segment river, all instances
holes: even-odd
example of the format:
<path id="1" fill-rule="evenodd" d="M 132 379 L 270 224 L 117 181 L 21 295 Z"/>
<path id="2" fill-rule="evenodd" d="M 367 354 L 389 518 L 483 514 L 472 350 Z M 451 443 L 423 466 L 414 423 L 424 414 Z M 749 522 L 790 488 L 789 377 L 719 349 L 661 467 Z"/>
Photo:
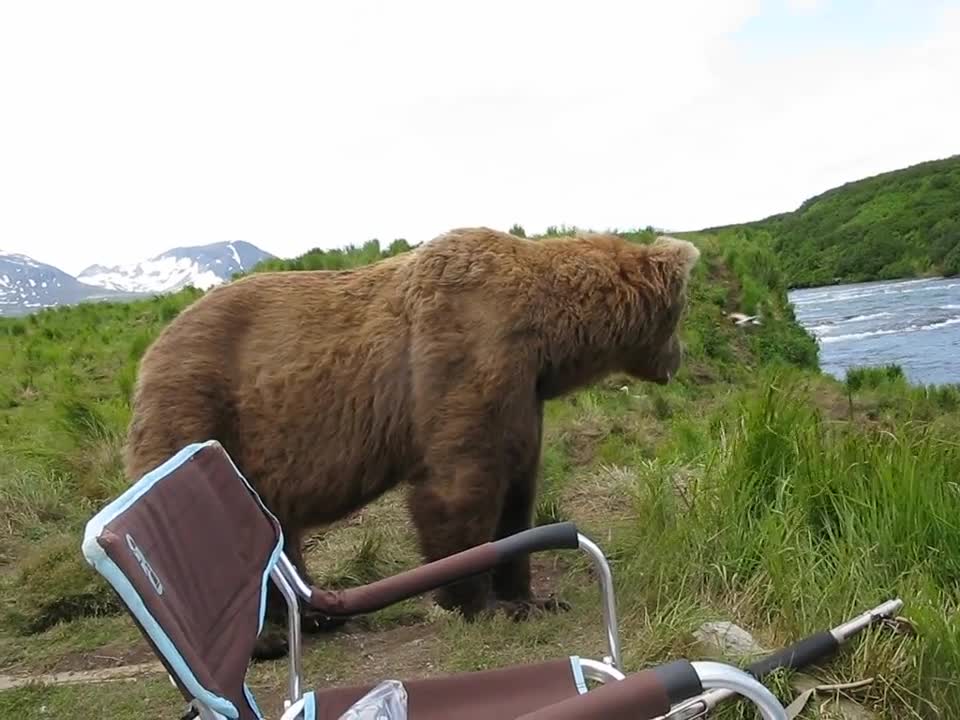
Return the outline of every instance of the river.
<path id="1" fill-rule="evenodd" d="M 960 278 L 931 279 L 852 284 L 790 291 L 789 296 L 799 322 L 818 339 L 820 347 L 820 363 L 823 370 L 842 380 L 848 367 L 894 363 L 901 366 L 909 381 L 914 384 L 937 384 L 960 383 Z"/>

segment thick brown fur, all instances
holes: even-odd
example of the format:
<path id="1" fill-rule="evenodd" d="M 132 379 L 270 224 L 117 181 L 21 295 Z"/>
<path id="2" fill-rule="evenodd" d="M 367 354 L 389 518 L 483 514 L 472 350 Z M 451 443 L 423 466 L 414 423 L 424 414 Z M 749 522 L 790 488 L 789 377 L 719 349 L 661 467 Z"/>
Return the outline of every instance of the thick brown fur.
<path id="1" fill-rule="evenodd" d="M 218 439 L 282 523 L 288 554 L 302 572 L 301 536 L 304 530 L 340 519 L 400 484 L 409 485 L 409 507 L 426 561 L 530 527 L 540 454 L 543 403 L 620 370 L 652 382 L 667 382 L 682 362 L 677 330 L 689 275 L 699 256 L 693 244 L 668 238 L 645 246 L 600 234 L 532 241 L 484 228 L 453 230 L 409 252 L 354 270 L 254 274 L 211 291 L 170 323 L 144 355 L 139 371 L 126 457 L 127 476 L 137 478 L 192 442 Z M 437 601 L 470 617 L 503 603 L 522 608 L 547 604 L 531 597 L 529 561 L 524 559 L 438 592 Z"/>

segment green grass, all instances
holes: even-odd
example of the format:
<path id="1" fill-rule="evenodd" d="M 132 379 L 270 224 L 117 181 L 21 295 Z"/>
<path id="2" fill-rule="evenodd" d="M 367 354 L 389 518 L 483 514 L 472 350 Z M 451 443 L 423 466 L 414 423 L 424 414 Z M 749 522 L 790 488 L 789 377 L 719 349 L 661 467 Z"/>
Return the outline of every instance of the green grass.
<path id="1" fill-rule="evenodd" d="M 703 620 L 734 619 L 772 648 L 838 622 L 895 594 L 904 598 L 917 638 L 874 631 L 858 638 L 819 673 L 825 680 L 876 679 L 856 697 L 884 718 L 960 716 L 960 632 L 955 625 L 960 575 L 960 389 L 909 386 L 896 368 L 865 368 L 850 373 L 846 386 L 818 373 L 816 343 L 797 325 L 786 300 L 787 277 L 764 237 L 742 229 L 690 235 L 704 253 L 695 272 L 683 332 L 688 357 L 674 384 L 659 388 L 616 376 L 548 406 L 536 522 L 572 519 L 608 553 L 614 568 L 626 663 L 631 670 L 678 657 L 701 657 L 691 634 Z M 138 646 L 137 635 L 100 579 L 81 561 L 79 542 L 85 520 L 126 485 L 120 459 L 137 361 L 158 331 L 200 294 L 189 291 L 138 303 L 83 305 L 0 322 L 0 673 L 60 670 L 83 658 L 124 656 Z M 603 652 L 596 588 L 585 559 L 568 552 L 537 557 L 535 576 L 573 602 L 573 611 L 516 625 L 500 617 L 469 624 L 431 608 L 427 598 L 417 598 L 350 624 L 349 631 L 308 643 L 307 666 L 321 684 L 479 668 L 573 653 L 597 657 Z M 415 543 L 401 498 L 395 492 L 311 539 L 307 560 L 315 577 L 330 588 L 367 582 L 418 563 Z M 116 720 L 172 715 L 180 706 L 165 679 L 138 682 L 0 692 L 0 716 L 43 717 L 65 713 Z M 314 251 L 300 259 L 257 269 L 349 268 L 407 248 L 400 240 L 383 251 L 377 242 L 342 252 Z M 257 666 L 250 677 L 273 701 L 283 690 L 283 662 Z M 735 326 L 727 316 L 734 311 L 760 314 L 759 326 Z M 654 238 L 648 230 L 625 234 L 640 243 Z M 730 707 L 713 716 L 719 719 L 742 716 Z M 784 693 L 784 677 L 770 683 Z"/>
<path id="2" fill-rule="evenodd" d="M 56 717 L 139 719 L 178 717 L 184 706 L 178 700 L 174 689 L 165 678 L 139 678 L 134 682 L 123 682 L 83 686 L 52 687 L 42 685 L 0 692 L 0 717 L 34 720 Z"/>

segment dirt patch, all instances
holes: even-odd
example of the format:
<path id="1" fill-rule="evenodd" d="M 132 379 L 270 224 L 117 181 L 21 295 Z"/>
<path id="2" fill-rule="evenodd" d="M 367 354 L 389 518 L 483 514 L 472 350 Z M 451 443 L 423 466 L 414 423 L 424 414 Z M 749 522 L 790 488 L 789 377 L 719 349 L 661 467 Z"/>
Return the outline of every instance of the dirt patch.
<path id="1" fill-rule="evenodd" d="M 72 651 L 58 658 L 46 671 L 53 674 L 65 673 L 88 672 L 132 666 L 156 662 L 156 657 L 146 642 L 140 639 L 133 644 L 112 643 L 93 652 L 85 651 Z"/>
<path id="2" fill-rule="evenodd" d="M 608 432 L 599 419 L 585 419 L 575 423 L 568 429 L 562 433 L 562 437 L 566 442 L 569 460 L 573 466 L 586 466 L 592 462 L 596 452 L 596 448 L 599 443 Z"/>
<path id="3" fill-rule="evenodd" d="M 715 367 L 704 361 L 689 361 L 686 366 L 686 370 L 693 382 L 700 385 L 711 385 L 716 383 L 721 379 Z"/>
<path id="4" fill-rule="evenodd" d="M 133 639 L 125 633 L 123 638 L 98 646 L 63 649 L 54 655 L 49 653 L 50 647 L 40 647 L 36 653 L 21 654 L 19 659 L 5 665 L 0 676 L 0 689 L 10 689 L 36 682 L 44 684 L 68 684 L 104 682 L 132 677 L 147 672 L 162 672 L 162 667 L 144 639 L 138 635 Z"/>
<path id="5" fill-rule="evenodd" d="M 376 683 L 387 677 L 399 677 L 409 679 L 424 677 L 434 674 L 436 670 L 430 661 L 426 659 L 430 656 L 429 647 L 433 641 L 433 628 L 428 624 L 413 626 L 404 626 L 375 633 L 359 633 L 347 639 L 351 650 L 359 662 L 350 683 Z"/>
<path id="6" fill-rule="evenodd" d="M 631 496 L 631 488 L 637 481 L 637 473 L 628 467 L 603 465 L 594 472 L 578 475 L 575 482 L 568 483 L 560 499 L 565 508 L 569 508 L 576 522 L 607 524 L 614 519 L 628 516 L 632 509 L 630 501 Z"/>
<path id="7" fill-rule="evenodd" d="M 534 556 L 531 561 L 531 586 L 534 594 L 543 596 L 557 593 L 559 589 L 559 582 L 566 573 L 570 565 L 570 555 L 555 555 L 551 557 L 544 555 Z"/>
<path id="8" fill-rule="evenodd" d="M 849 420 L 851 408 L 848 397 L 837 389 L 818 384 L 818 386 L 810 389 L 809 396 L 815 406 L 830 420 Z M 855 414 L 864 409 L 854 398 L 853 410 Z"/>
<path id="9" fill-rule="evenodd" d="M 852 412 L 852 420 L 861 425 L 892 429 L 892 418 L 884 418 L 883 410 L 876 401 L 872 401 L 871 397 L 853 396 L 852 409 L 850 399 L 840 386 L 832 383 L 816 382 L 811 384 L 807 394 L 813 404 L 822 414 L 825 419 L 834 423 L 841 423 L 850 422 Z"/>
<path id="10" fill-rule="evenodd" d="M 154 662 L 83 671 L 72 671 L 25 676 L 0 676 L 0 691 L 9 690 L 34 684 L 49 685 L 91 684 L 134 679 L 147 675 L 163 674 L 165 670 L 159 662 Z"/>

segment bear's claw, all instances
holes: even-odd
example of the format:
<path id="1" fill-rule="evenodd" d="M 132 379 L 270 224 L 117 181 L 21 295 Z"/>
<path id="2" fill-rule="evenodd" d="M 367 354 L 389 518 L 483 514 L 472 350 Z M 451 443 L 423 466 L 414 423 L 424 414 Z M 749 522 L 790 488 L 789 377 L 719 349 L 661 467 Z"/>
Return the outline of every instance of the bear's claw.
<path id="1" fill-rule="evenodd" d="M 535 614 L 566 612 L 572 610 L 572 604 L 551 594 L 545 597 L 513 601 L 499 601 L 498 605 L 508 616 L 517 621 L 524 620 Z"/>
<path id="2" fill-rule="evenodd" d="M 323 614 L 311 608 L 305 609 L 301 612 L 301 631 L 305 634 L 315 634 L 332 631 L 341 627 L 346 623 L 346 618 L 334 618 Z"/>

